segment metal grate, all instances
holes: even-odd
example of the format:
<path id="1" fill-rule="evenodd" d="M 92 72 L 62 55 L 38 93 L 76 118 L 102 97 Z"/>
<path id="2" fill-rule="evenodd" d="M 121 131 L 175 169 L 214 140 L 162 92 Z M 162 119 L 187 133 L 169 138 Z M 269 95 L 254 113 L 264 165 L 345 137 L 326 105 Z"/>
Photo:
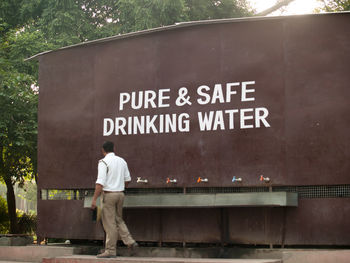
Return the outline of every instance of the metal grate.
<path id="1" fill-rule="evenodd" d="M 294 192 L 298 193 L 299 198 L 343 198 L 350 197 L 350 185 L 321 185 L 319 186 L 287 186 L 273 187 L 273 191 L 279 191 Z"/>
<path id="2" fill-rule="evenodd" d="M 208 194 L 223 193 L 238 193 L 261 192 L 268 192 L 271 188 L 267 186 L 265 187 L 209 187 L 171 188 L 128 188 L 126 191 L 127 194 L 182 194 L 186 193 L 191 194 L 199 194 L 204 193 Z M 350 198 L 350 185 L 320 185 L 318 186 L 275 186 L 271 187 L 272 192 L 291 192 L 298 193 L 299 198 L 303 199 L 320 198 Z M 94 193 L 94 189 L 59 190 L 55 189 L 41 189 L 41 200 L 83 200 L 85 196 L 92 196 Z"/>
<path id="3" fill-rule="evenodd" d="M 159 194 L 176 193 L 183 193 L 185 189 L 181 188 L 176 188 L 170 187 L 168 188 L 127 188 L 125 192 L 128 194 Z"/>
<path id="4" fill-rule="evenodd" d="M 46 189 L 42 189 L 41 192 L 41 199 L 44 200 L 83 200 L 84 198 L 84 190 L 70 190 Z"/>
<path id="5" fill-rule="evenodd" d="M 186 193 L 240 193 L 259 192 L 267 192 L 269 191 L 269 187 L 210 187 L 206 188 L 202 187 L 195 187 L 193 188 L 186 188 Z"/>

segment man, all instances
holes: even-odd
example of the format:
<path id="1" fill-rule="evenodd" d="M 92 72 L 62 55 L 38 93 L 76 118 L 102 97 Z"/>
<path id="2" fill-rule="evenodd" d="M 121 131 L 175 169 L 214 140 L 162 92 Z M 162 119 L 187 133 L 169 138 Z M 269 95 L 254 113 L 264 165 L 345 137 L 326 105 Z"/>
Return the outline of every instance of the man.
<path id="1" fill-rule="evenodd" d="M 98 174 L 93 198 L 91 208 L 96 210 L 96 200 L 102 193 L 102 198 L 103 202 L 101 216 L 103 227 L 106 233 L 105 252 L 96 256 L 99 258 L 112 258 L 116 257 L 116 245 L 118 238 L 118 232 L 124 244 L 131 248 L 138 246 L 138 245 L 132 237 L 122 217 L 122 213 L 124 198 L 124 189 L 131 180 L 131 179 L 127 164 L 125 160 L 119 157 L 114 154 L 114 146 L 113 142 L 108 141 L 103 144 L 102 152 L 105 157 L 98 162 Z"/>

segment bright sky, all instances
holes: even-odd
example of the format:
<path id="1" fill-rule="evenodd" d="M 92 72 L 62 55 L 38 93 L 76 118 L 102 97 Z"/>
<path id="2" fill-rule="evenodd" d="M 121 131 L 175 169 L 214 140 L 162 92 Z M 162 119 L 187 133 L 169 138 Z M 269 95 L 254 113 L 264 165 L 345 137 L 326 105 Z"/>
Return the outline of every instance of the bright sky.
<path id="1" fill-rule="evenodd" d="M 321 6 L 321 4 L 319 0 L 294 0 L 294 1 L 289 4 L 289 5 L 282 8 L 281 9 L 270 14 L 270 16 L 272 15 L 276 16 L 283 15 L 291 15 L 304 14 L 313 13 L 313 10 Z M 279 0 L 249 0 L 253 8 L 254 8 L 259 12 L 263 11 L 274 5 Z"/>

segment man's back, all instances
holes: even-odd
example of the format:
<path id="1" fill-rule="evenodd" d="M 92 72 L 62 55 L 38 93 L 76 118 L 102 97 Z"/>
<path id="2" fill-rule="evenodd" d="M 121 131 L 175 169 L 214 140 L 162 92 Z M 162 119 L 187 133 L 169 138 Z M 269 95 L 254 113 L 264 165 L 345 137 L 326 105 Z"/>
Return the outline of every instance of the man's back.
<path id="1" fill-rule="evenodd" d="M 126 161 L 122 158 L 117 156 L 112 152 L 106 155 L 98 164 L 98 177 L 96 183 L 103 185 L 103 190 L 112 192 L 117 191 L 124 191 L 125 186 L 125 182 L 131 181 L 130 175 Z"/>

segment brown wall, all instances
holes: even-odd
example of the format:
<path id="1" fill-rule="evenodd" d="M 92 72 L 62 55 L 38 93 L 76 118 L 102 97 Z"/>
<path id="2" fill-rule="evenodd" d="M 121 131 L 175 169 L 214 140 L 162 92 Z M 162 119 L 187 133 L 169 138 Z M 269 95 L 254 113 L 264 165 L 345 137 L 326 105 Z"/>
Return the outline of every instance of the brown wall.
<path id="1" fill-rule="evenodd" d="M 234 187 L 232 176 L 241 177 L 244 181 L 237 186 L 261 186 L 259 175 L 270 177 L 272 185 L 290 186 L 311 185 L 338 185 L 349 184 L 350 131 L 349 96 L 350 37 L 347 26 L 350 21 L 350 13 L 317 15 L 260 19 L 234 20 L 219 23 L 197 24 L 70 48 L 40 56 L 39 147 L 39 189 L 90 189 L 94 187 L 97 161 L 101 158 L 100 148 L 103 140 L 113 140 L 117 147 L 117 153 L 127 160 L 133 179 L 131 188 L 167 188 L 166 177 L 178 179 L 177 187 Z M 280 243 L 283 235 L 287 244 L 350 244 L 349 237 L 341 237 L 342 229 L 346 228 L 350 211 L 345 209 L 341 211 L 332 209 L 334 203 L 345 205 L 348 198 L 301 200 L 298 208 L 288 209 L 250 208 L 198 210 L 156 210 L 148 216 L 149 211 L 127 211 L 127 219 L 138 240 L 151 240 L 201 242 L 218 242 L 222 240 L 241 243 Z M 103 136 L 103 119 L 108 118 L 168 114 L 189 113 L 191 123 L 189 132 Z M 200 131 L 197 112 L 221 111 L 232 109 L 253 109 L 262 107 L 270 111 L 266 120 L 271 127 L 240 129 L 239 115 L 235 115 L 235 129 L 228 129 L 229 121 L 224 113 L 225 130 Z M 255 92 L 247 94 L 255 101 L 242 101 L 240 87 L 230 102 L 201 105 L 197 103 L 197 87 L 207 85 L 213 90 L 215 84 L 255 81 L 248 89 L 254 88 Z M 127 105 L 123 111 L 119 110 L 120 92 L 170 89 L 168 107 L 133 110 Z M 39 232 L 43 236 L 55 236 L 62 232 L 44 223 L 49 213 L 56 213 L 57 225 L 69 225 L 60 216 L 62 203 L 39 200 Z M 85 229 L 77 227 L 69 231 L 71 238 L 101 238 L 101 230 L 87 234 Z M 319 234 L 318 229 L 328 225 L 334 213 L 341 213 L 333 227 L 338 236 Z M 191 105 L 175 106 L 180 87 L 188 88 Z M 151 227 L 146 234 L 138 225 L 140 216 L 153 225 L 156 216 L 163 228 Z M 180 222 L 171 221 L 180 213 L 183 232 L 169 233 Z M 65 212 L 68 222 L 85 225 L 69 212 Z M 148 179 L 148 185 L 136 184 L 136 176 Z M 237 230 L 235 226 L 245 222 L 248 217 L 252 224 Z M 197 184 L 197 177 L 209 178 L 207 184 Z M 254 119 L 245 121 L 247 125 L 255 125 Z M 297 229 L 301 223 L 305 227 L 301 234 Z M 320 211 L 311 211 L 310 207 L 319 207 Z M 190 229 L 194 229 L 197 235 L 192 235 Z M 201 231 L 201 226 L 211 231 Z M 265 227 L 260 229 L 260 220 Z"/>

